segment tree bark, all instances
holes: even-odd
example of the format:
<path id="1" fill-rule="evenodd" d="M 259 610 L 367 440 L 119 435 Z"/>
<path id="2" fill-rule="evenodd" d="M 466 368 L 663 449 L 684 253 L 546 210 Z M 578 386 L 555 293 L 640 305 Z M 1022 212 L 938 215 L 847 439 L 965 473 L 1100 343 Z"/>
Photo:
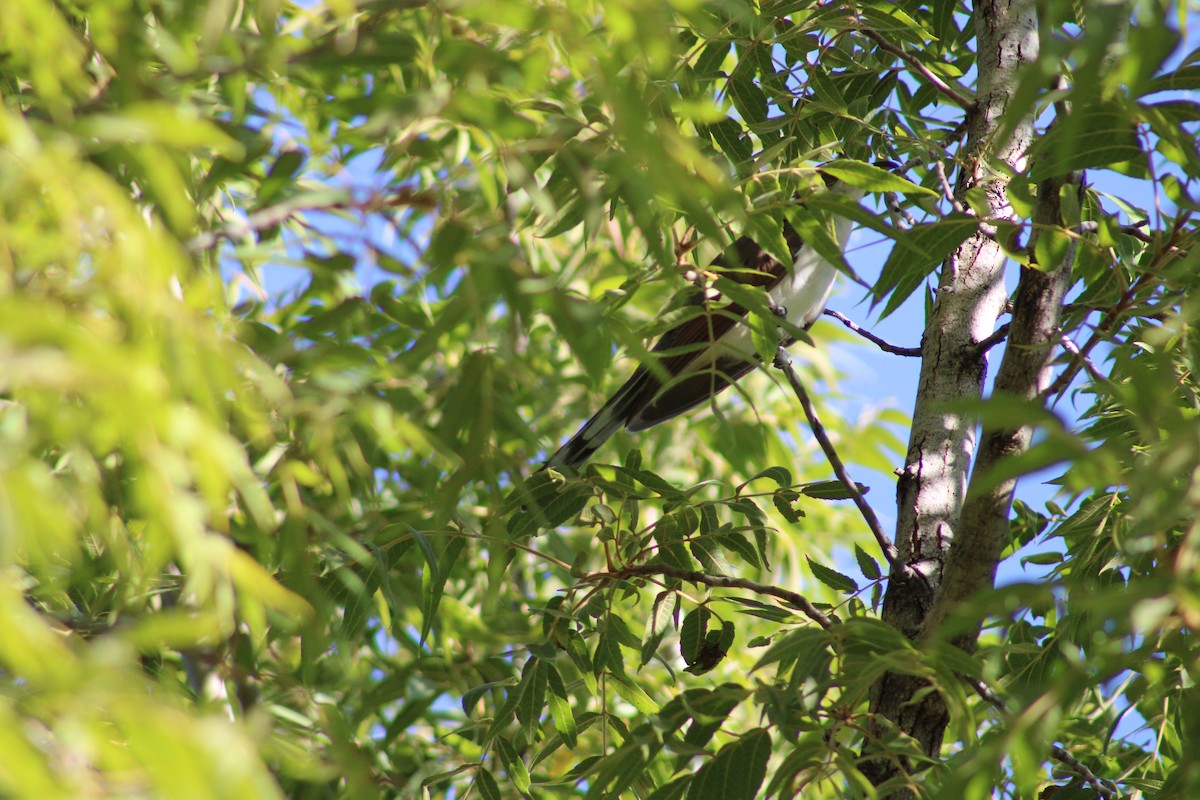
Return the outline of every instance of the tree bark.
<path id="1" fill-rule="evenodd" d="M 964 532 L 962 515 L 971 462 L 976 448 L 975 417 L 952 410 L 953 403 L 981 398 L 987 367 L 987 351 L 979 345 L 992 335 L 1006 301 L 1003 281 L 1006 255 L 981 223 L 980 231 L 965 241 L 943 265 L 935 304 L 922 341 L 922 364 L 907 458 L 897 485 L 898 510 L 896 540 L 900 563 L 910 567 L 907 577 L 893 570 L 883 605 L 883 620 L 917 641 L 932 631 L 931 619 L 944 617 L 944 586 L 967 587 L 965 582 L 949 575 L 963 562 L 952 557 L 956 549 L 979 546 Z M 967 113 L 967 140 L 962 154 L 956 191 L 979 187 L 986 193 L 991 223 L 1013 216 L 1007 198 L 1008 173 L 1021 173 L 1032 134 L 1032 119 L 1026 114 L 1003 142 L 999 140 L 1021 66 L 1037 57 L 1039 41 L 1033 0 L 988 0 L 975 5 L 979 96 Z M 869 729 L 876 739 L 897 729 L 914 738 L 925 755 L 938 757 L 948 717 L 945 703 L 936 692 L 921 692 L 928 684 L 916 676 L 888 673 L 871 689 Z M 860 767 L 875 786 L 912 771 L 904 759 L 873 758 L 868 746 Z M 915 796 L 909 788 L 891 790 L 890 797 L 903 798 Z M 991 548 L 980 555 L 993 566 L 1000 552 Z M 988 530 L 1005 525 L 1008 509 Z M 973 566 L 972 576 L 987 571 Z"/>

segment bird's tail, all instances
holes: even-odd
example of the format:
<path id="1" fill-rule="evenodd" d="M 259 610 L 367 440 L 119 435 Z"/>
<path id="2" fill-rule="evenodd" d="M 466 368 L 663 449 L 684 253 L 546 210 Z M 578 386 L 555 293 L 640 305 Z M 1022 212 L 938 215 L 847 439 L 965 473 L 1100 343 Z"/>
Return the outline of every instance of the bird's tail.
<path id="1" fill-rule="evenodd" d="M 580 429 L 577 433 L 557 450 L 540 469 L 547 468 L 577 470 L 615 433 L 627 424 L 632 409 L 648 388 L 647 383 L 658 383 L 643 369 L 639 369 Z"/>

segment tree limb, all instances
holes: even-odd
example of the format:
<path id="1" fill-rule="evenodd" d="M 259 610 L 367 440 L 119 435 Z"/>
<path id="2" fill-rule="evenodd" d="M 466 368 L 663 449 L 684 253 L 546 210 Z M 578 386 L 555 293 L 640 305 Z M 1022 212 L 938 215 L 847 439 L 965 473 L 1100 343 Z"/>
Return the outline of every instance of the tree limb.
<path id="1" fill-rule="evenodd" d="M 982 352 L 986 352 L 997 345 L 1008 337 L 1010 329 L 1010 323 L 1003 324 L 994 332 L 985 339 L 977 344 L 977 348 Z"/>
<path id="2" fill-rule="evenodd" d="M 1089 784 L 1098 795 L 1106 800 L 1115 800 L 1118 790 L 1112 782 L 1098 777 L 1085 765 L 1063 748 L 1057 745 L 1051 745 L 1050 752 L 1051 757 L 1063 764 L 1069 770 Z M 979 696 L 995 709 L 1003 714 L 1008 714 L 1007 703 L 981 680 L 959 675 L 979 694 Z"/>
<path id="3" fill-rule="evenodd" d="M 1060 342 L 1064 350 L 1080 361 L 1093 380 L 1101 384 L 1108 383 L 1109 377 L 1103 374 L 1089 356 L 1083 354 L 1079 348 L 1069 336 L 1063 334 L 1060 338 Z"/>
<path id="4" fill-rule="evenodd" d="M 1051 745 L 1051 756 L 1056 760 L 1065 765 L 1068 769 L 1088 783 L 1096 793 L 1106 800 L 1114 800 L 1118 796 L 1117 791 L 1112 782 L 1099 778 L 1085 765 L 1060 746 Z"/>
<path id="5" fill-rule="evenodd" d="M 875 31 L 868 28 L 860 28 L 861 32 L 877 44 L 884 50 L 899 58 L 943 94 L 951 99 L 962 109 L 969 109 L 975 102 L 937 76 L 918 59 L 908 54 L 888 41 L 881 35 Z"/>

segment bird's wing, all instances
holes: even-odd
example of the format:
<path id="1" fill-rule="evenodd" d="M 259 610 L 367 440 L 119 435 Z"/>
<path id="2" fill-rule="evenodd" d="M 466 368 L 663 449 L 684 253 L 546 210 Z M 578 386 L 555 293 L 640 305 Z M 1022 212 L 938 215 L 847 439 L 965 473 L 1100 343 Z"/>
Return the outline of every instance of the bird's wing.
<path id="1" fill-rule="evenodd" d="M 627 423 L 629 430 L 636 432 L 670 419 L 706 401 L 738 380 L 756 366 L 754 361 L 732 355 L 713 356 L 708 349 L 745 319 L 746 308 L 735 302 L 714 306 L 703 291 L 698 291 L 698 301 L 706 306 L 703 312 L 666 332 L 651 351 L 660 354 L 657 371 L 640 366 L 630 383 L 644 373 L 642 401 L 632 407 Z M 721 256 L 712 262 L 712 268 L 723 276 L 743 285 L 761 287 L 768 293 L 788 275 L 788 269 L 748 237 L 740 237 L 734 245 L 739 267 L 730 269 Z M 793 254 L 798 252 L 801 245 L 799 236 L 786 221 L 784 231 Z M 665 373 L 666 381 L 660 380 L 653 372 Z"/>
<path id="2" fill-rule="evenodd" d="M 651 350 L 658 362 L 652 367 L 640 365 L 626 382 L 576 434 L 548 459 L 544 467 L 575 468 L 582 464 L 614 433 L 622 427 L 638 431 L 672 418 L 704 402 L 733 383 L 754 367 L 754 362 L 733 356 L 700 358 L 708 348 L 740 323 L 748 312 L 735 301 L 719 306 L 699 288 L 693 302 L 704 307 L 701 312 L 664 333 Z M 710 267 L 729 279 L 744 285 L 761 287 L 768 292 L 787 276 L 789 270 L 748 237 L 741 237 L 733 245 L 739 267 L 731 268 L 723 257 L 715 258 Z M 783 233 L 794 256 L 802 244 L 796 231 L 785 221 Z"/>

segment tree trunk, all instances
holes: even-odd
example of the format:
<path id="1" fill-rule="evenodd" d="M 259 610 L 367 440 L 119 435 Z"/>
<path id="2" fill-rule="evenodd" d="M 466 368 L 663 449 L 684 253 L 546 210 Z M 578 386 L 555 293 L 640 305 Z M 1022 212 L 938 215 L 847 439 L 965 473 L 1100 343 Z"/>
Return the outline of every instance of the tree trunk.
<path id="1" fill-rule="evenodd" d="M 987 351 L 979 345 L 992 335 L 1006 301 L 1003 281 L 1006 256 L 984 225 L 943 264 L 936 302 L 922 341 L 922 363 L 907 459 L 897 486 L 898 513 L 896 539 L 900 562 L 909 566 L 909 575 L 893 573 L 884 599 L 883 619 L 915 641 L 932 633 L 931 621 L 945 618 L 948 604 L 990 584 L 1007 523 L 1008 503 L 978 510 L 988 523 L 969 533 L 964 530 L 963 506 L 976 445 L 974 417 L 946 409 L 954 402 L 981 398 L 987 367 Z M 1039 41 L 1033 0 L 991 0 L 976 4 L 975 16 L 980 94 L 967 113 L 967 142 L 961 155 L 957 192 L 978 186 L 986 192 L 992 222 L 1010 218 L 1006 171 L 1022 172 L 1032 133 L 1032 119 L 1024 115 L 1005 141 L 998 141 L 1021 66 L 1037 57 Z M 945 702 L 933 691 L 912 702 L 927 684 L 914 676 L 887 673 L 871 690 L 871 732 L 879 737 L 897 729 L 914 738 L 924 754 L 937 758 L 948 718 Z M 860 767 L 875 786 L 910 772 L 904 760 L 873 758 L 869 746 Z M 911 789 L 892 789 L 891 797 L 912 797 Z M 959 548 L 972 551 L 961 558 L 954 555 Z M 956 587 L 954 595 L 946 595 L 946 586 Z M 951 573 L 963 569 L 963 578 Z"/>

